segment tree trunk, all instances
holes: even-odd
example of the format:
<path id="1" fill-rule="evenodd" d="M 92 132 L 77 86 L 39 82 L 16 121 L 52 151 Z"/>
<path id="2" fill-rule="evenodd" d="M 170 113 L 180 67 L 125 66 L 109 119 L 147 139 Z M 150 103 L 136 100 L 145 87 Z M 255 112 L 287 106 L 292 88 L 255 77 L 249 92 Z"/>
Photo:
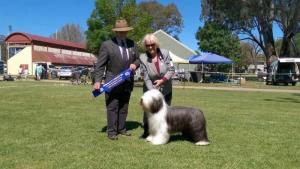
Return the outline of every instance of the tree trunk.
<path id="1" fill-rule="evenodd" d="M 275 48 L 275 45 L 273 35 L 272 23 L 266 23 L 261 25 L 263 26 L 261 27 L 262 31 L 263 40 L 265 45 L 265 49 L 263 49 L 266 58 L 267 70 L 268 70 L 271 63 L 270 59 L 272 55 L 273 56 L 277 56 Z"/>
<path id="2" fill-rule="evenodd" d="M 291 40 L 292 39 L 288 38 L 285 34 L 282 40 L 282 44 L 280 52 L 280 57 L 290 57 L 291 54 L 290 49 Z"/>
<path id="3" fill-rule="evenodd" d="M 267 70 L 269 70 L 269 67 L 272 61 L 269 59 L 273 56 L 276 56 L 275 48 L 271 45 L 273 44 L 268 43 L 267 45 L 266 43 L 265 50 L 263 50 L 265 54 L 266 60 Z"/>
<path id="4" fill-rule="evenodd" d="M 284 10 L 282 10 L 281 18 L 282 22 L 284 35 L 282 40 L 282 44 L 280 52 L 280 57 L 291 57 L 291 44 L 293 36 L 296 34 L 299 29 L 298 28 L 298 23 L 300 15 L 300 2 L 299 0 L 292 3 L 295 3 L 291 5 L 290 9 L 286 11 Z M 281 7 L 284 9 L 285 6 Z"/>
<path id="5" fill-rule="evenodd" d="M 272 0 L 264 1 L 260 0 L 259 3 L 262 10 L 257 12 L 261 13 L 258 16 L 261 32 L 261 34 L 263 38 L 264 48 L 266 49 L 263 49 L 266 59 L 267 69 L 268 71 L 271 62 L 270 59 L 271 57 L 275 55 L 276 56 L 275 44 L 273 34 L 273 20 L 275 15 L 274 10 L 274 2 L 273 4 Z"/>

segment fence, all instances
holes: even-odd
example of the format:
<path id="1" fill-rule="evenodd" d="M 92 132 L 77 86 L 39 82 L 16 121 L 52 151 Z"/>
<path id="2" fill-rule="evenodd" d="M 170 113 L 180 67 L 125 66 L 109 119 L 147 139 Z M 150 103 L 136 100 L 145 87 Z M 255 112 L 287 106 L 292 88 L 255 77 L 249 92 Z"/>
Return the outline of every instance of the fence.
<path id="1" fill-rule="evenodd" d="M 282 83 L 286 84 L 291 83 L 294 85 L 294 83 L 299 81 L 299 74 L 295 73 L 278 73 L 275 75 L 271 75 L 271 73 L 268 77 L 268 74 L 264 72 L 258 72 L 257 74 L 253 73 L 233 73 L 217 72 L 213 72 L 191 71 L 187 71 L 189 72 L 185 72 L 177 73 L 173 78 L 174 82 L 176 85 L 176 81 L 202 83 L 227 83 L 233 85 L 242 85 L 246 83 L 247 81 L 266 82 L 267 80 L 272 82 L 275 79 L 277 79 L 278 83 Z"/>

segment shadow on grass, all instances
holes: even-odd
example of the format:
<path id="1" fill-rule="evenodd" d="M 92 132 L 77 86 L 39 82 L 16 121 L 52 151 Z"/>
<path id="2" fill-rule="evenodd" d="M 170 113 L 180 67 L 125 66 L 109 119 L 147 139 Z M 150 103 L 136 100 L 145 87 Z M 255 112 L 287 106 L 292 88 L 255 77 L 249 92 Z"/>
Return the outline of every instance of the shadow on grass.
<path id="1" fill-rule="evenodd" d="M 299 99 L 291 98 L 281 97 L 283 98 L 271 99 L 263 99 L 266 101 L 281 102 L 279 103 L 285 102 L 296 103 L 300 103 L 300 100 Z"/>
<path id="2" fill-rule="evenodd" d="M 295 96 L 300 96 L 300 94 L 296 93 L 292 94 Z"/>
<path id="3" fill-rule="evenodd" d="M 126 127 L 127 131 L 129 131 L 137 128 L 141 126 L 141 123 L 140 122 L 132 121 L 126 121 Z M 107 128 L 107 126 L 104 126 L 101 130 L 100 132 L 106 132 Z"/>

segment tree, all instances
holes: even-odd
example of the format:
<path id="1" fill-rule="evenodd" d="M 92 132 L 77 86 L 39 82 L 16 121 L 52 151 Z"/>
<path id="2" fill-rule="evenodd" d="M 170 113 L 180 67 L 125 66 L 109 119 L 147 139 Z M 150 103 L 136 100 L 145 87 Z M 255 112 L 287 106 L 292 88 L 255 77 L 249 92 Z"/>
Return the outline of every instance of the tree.
<path id="1" fill-rule="evenodd" d="M 0 45 L 4 44 L 5 42 L 5 40 L 6 36 L 4 35 L 0 35 Z"/>
<path id="2" fill-rule="evenodd" d="M 299 28 L 300 14 L 300 1 L 298 0 L 290 0 L 286 1 L 280 0 L 278 0 L 274 2 L 276 7 L 278 8 L 277 10 L 277 14 L 275 20 L 275 21 L 280 27 L 283 32 L 284 35 L 282 39 L 282 43 L 280 52 L 280 56 L 288 56 L 286 57 L 293 56 L 291 49 L 296 46 L 293 46 L 293 38 L 298 31 L 299 33 L 300 27 Z"/>
<path id="3" fill-rule="evenodd" d="M 203 28 L 199 27 L 198 31 L 196 34 L 196 38 L 198 41 L 199 49 L 203 50 L 202 51 L 215 53 L 232 59 L 238 67 L 241 67 L 240 62 L 240 57 L 239 59 L 240 53 L 239 40 L 237 36 L 236 36 L 229 30 L 225 27 L 215 22 L 206 22 L 203 27 Z M 225 67 L 227 69 L 230 67 L 226 66 L 222 66 L 221 67 L 225 72 Z"/>
<path id="4" fill-rule="evenodd" d="M 77 24 L 66 24 L 55 33 L 51 34 L 50 37 L 55 39 L 66 40 L 64 41 L 78 42 L 76 43 L 83 42 L 85 39 L 84 34 L 79 25 Z"/>
<path id="5" fill-rule="evenodd" d="M 300 57 L 300 33 L 297 33 L 293 38 L 291 42 L 292 42 L 292 51 L 295 53 L 292 55 L 299 57 Z"/>
<path id="6" fill-rule="evenodd" d="M 106 40 L 111 38 L 115 35 L 112 31 L 116 19 L 122 18 L 127 20 L 128 24 L 134 28 L 134 30 L 130 31 L 128 35 L 129 37 L 137 42 L 141 40 L 144 35 L 145 34 L 153 31 L 150 26 L 151 21 L 151 17 L 146 13 L 138 8 L 134 0 L 96 0 L 95 4 L 95 8 L 92 12 L 91 17 L 87 20 L 88 30 L 86 31 L 87 39 L 87 47 L 90 52 L 97 54 L 99 50 L 101 43 Z"/>
<path id="7" fill-rule="evenodd" d="M 150 0 L 152 1 L 145 1 L 140 3 L 139 6 L 140 7 L 142 11 L 146 11 L 152 18 L 153 19 L 151 25 L 152 29 L 156 31 L 160 29 L 173 36 L 178 38 L 178 34 L 182 31 L 183 23 L 181 15 L 177 8 L 175 4 L 172 3 L 168 5 L 164 6 L 156 1 L 154 0 Z"/>
<path id="8" fill-rule="evenodd" d="M 292 38 L 291 39 L 291 43 L 289 51 L 290 51 L 290 55 L 297 57 L 300 57 L 300 33 L 298 33 Z M 277 53 L 281 53 L 282 48 L 280 47 L 282 47 L 283 39 L 278 39 L 275 43 L 275 45 Z"/>
<path id="9" fill-rule="evenodd" d="M 7 56 L 6 47 L 5 40 L 6 36 L 4 35 L 0 35 L 0 60 L 2 60 L 6 62 L 7 60 Z"/>
<path id="10" fill-rule="evenodd" d="M 253 64 L 255 68 L 256 71 L 257 69 L 257 63 L 261 61 L 260 57 L 262 52 L 258 45 L 252 41 L 247 41 L 249 42 L 241 42 L 240 47 L 241 45 L 241 65 L 245 66 L 243 67 L 248 67 L 248 65 Z"/>
<path id="11" fill-rule="evenodd" d="M 264 53 L 266 57 L 267 66 L 269 63 L 269 58 L 273 55 L 277 55 L 275 48 L 275 43 L 273 33 L 273 26 L 276 22 L 281 27 L 284 33 L 283 39 L 285 39 L 282 46 L 289 46 L 290 39 L 289 36 L 294 35 L 290 33 L 297 30 L 297 24 L 299 20 L 299 12 L 300 8 L 299 5 L 300 1 L 294 0 L 250 0 L 252 1 L 244 0 L 202 0 L 202 14 L 201 18 L 205 20 L 212 20 L 224 25 L 231 30 L 235 31 L 239 34 L 243 36 L 245 40 L 250 40 L 258 44 Z M 288 56 L 289 54 L 288 48 L 284 47 L 281 52 L 280 56 Z"/>

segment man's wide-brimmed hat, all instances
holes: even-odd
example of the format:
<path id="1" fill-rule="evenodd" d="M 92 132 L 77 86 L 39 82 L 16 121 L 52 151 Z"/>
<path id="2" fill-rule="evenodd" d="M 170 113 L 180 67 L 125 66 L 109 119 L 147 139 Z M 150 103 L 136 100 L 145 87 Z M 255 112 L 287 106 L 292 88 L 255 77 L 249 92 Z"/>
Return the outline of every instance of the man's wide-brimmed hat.
<path id="1" fill-rule="evenodd" d="M 128 26 L 127 21 L 123 19 L 119 20 L 116 20 L 115 26 L 112 30 L 116 32 L 118 32 L 129 31 L 133 29 L 133 28 Z"/>

